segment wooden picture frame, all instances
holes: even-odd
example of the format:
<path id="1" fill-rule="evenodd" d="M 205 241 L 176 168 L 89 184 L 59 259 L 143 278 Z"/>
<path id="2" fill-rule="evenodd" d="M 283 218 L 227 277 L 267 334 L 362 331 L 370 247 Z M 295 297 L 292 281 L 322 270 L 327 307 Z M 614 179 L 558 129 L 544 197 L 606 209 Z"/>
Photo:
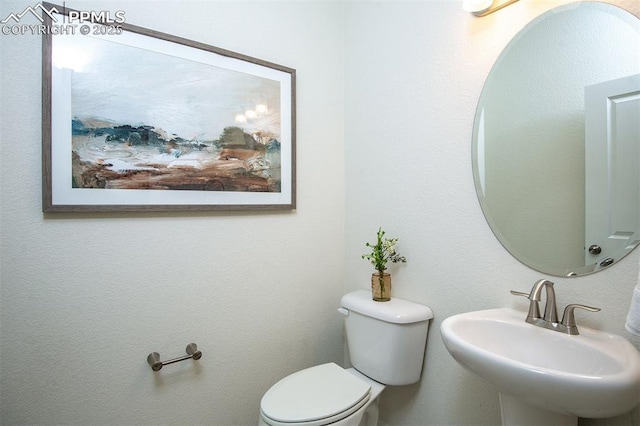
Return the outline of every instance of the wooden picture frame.
<path id="1" fill-rule="evenodd" d="M 190 40 L 125 23 L 109 22 L 99 18 L 70 21 L 71 9 L 43 2 L 44 25 L 54 30 L 43 33 L 43 105 L 42 110 L 43 212 L 254 210 L 296 209 L 296 92 L 296 73 L 293 69 Z"/>

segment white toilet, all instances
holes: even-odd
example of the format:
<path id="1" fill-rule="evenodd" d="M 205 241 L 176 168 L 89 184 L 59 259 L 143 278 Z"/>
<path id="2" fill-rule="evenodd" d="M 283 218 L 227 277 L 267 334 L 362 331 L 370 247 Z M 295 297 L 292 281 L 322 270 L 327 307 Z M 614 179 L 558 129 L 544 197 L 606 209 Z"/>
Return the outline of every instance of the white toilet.
<path id="1" fill-rule="evenodd" d="M 430 307 L 393 297 L 390 302 L 374 302 L 369 291 L 359 290 L 343 296 L 339 312 L 345 316 L 345 327 L 350 359 L 354 368 L 344 369 L 333 363 L 318 365 L 292 374 L 279 381 L 266 392 L 261 401 L 259 425 L 278 426 L 312 426 L 330 425 L 376 426 L 378 419 L 378 397 L 387 385 L 410 385 L 420 380 L 427 338 L 429 320 L 434 317 Z"/>

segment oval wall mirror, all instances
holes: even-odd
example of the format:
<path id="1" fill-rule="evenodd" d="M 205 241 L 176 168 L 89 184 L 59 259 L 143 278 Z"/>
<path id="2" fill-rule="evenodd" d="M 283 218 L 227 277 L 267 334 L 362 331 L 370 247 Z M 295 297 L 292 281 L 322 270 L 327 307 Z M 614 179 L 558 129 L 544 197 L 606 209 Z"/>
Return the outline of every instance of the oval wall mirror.
<path id="1" fill-rule="evenodd" d="M 538 271 L 555 276 L 579 276 L 599 271 L 615 263 L 640 244 L 640 48 L 640 20 L 629 12 L 612 5 L 596 2 L 577 2 L 558 7 L 539 16 L 518 33 L 502 52 L 487 77 L 475 116 L 472 147 L 473 170 L 476 189 L 483 212 L 493 232 L 508 251 L 521 262 Z"/>

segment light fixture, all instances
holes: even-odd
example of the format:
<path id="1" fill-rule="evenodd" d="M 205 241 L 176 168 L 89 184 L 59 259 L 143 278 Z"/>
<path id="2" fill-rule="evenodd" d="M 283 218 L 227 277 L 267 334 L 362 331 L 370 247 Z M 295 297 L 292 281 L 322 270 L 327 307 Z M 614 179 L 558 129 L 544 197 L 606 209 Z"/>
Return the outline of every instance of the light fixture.
<path id="1" fill-rule="evenodd" d="M 519 0 L 463 0 L 463 9 L 468 12 L 470 12 L 474 15 L 479 17 L 487 15 L 518 1 Z"/>

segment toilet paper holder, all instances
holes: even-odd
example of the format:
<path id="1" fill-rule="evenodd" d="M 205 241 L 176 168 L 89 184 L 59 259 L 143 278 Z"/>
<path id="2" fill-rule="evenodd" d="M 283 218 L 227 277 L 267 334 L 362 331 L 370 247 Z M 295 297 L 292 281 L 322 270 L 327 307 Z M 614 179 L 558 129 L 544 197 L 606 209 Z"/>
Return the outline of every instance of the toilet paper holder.
<path id="1" fill-rule="evenodd" d="M 189 359 L 198 360 L 202 357 L 202 352 L 197 349 L 197 345 L 195 343 L 191 343 L 187 345 L 186 350 L 187 355 L 179 357 L 165 361 L 160 361 L 160 354 L 157 352 L 153 352 L 148 355 L 147 360 L 153 371 L 159 371 L 163 366 L 171 364 Z"/>

